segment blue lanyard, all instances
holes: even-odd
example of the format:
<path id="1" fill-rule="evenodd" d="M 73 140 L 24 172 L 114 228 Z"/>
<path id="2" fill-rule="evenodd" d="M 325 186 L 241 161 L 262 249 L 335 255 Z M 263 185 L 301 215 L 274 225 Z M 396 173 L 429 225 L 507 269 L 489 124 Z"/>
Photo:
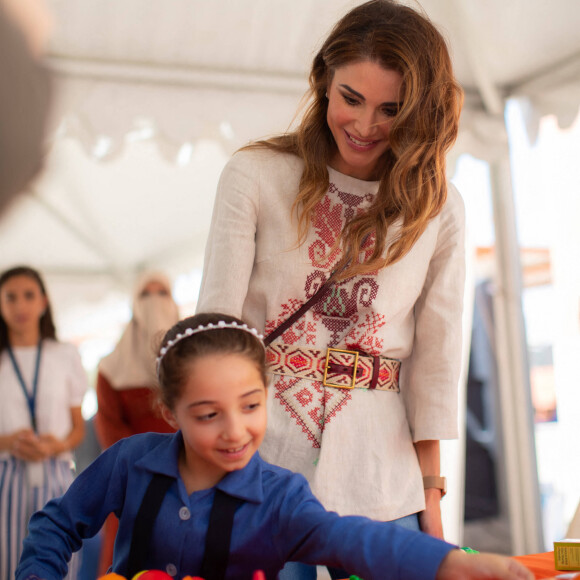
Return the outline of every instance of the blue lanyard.
<path id="1" fill-rule="evenodd" d="M 36 396 L 37 392 L 39 371 L 42 346 L 42 339 L 40 339 L 38 345 L 32 389 L 29 394 L 22 374 L 13 352 L 9 344 L 7 346 L 7 351 L 9 355 L 16 375 L 20 384 L 28 405 L 31 418 L 32 428 L 36 432 L 37 428 L 35 412 Z"/>

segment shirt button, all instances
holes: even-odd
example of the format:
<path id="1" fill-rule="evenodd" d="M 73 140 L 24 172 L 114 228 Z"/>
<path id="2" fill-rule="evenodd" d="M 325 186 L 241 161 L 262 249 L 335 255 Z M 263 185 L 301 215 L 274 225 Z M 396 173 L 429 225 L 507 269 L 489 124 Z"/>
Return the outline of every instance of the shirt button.
<path id="1" fill-rule="evenodd" d="M 175 576 L 177 573 L 177 568 L 173 563 L 172 565 L 171 563 L 166 566 L 166 570 L 167 574 L 171 576 Z"/>
<path id="2" fill-rule="evenodd" d="M 190 511 L 187 507 L 183 506 L 184 507 L 181 507 L 179 511 L 179 515 L 180 519 L 185 521 L 189 519 L 190 519 L 191 515 Z"/>

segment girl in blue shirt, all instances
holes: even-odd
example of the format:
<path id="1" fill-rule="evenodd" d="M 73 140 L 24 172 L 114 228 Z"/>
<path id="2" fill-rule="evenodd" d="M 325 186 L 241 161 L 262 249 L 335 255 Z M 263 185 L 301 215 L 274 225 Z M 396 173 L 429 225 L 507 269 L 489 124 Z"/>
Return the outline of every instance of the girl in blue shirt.
<path id="1" fill-rule="evenodd" d="M 203 572 L 206 579 L 249 580 L 256 569 L 263 570 L 268 580 L 274 580 L 287 560 L 340 567 L 369 580 L 533 579 L 531 573 L 514 561 L 497 555 L 469 555 L 438 539 L 386 522 L 377 522 L 358 516 L 341 517 L 324 509 L 311 492 L 303 476 L 264 462 L 257 453 L 266 428 L 266 393 L 265 350 L 259 334 L 234 317 L 216 314 L 200 314 L 177 323 L 165 336 L 157 363 L 162 413 L 166 420 L 179 431 L 175 434 L 149 433 L 126 438 L 109 448 L 79 476 L 68 491 L 33 516 L 15 580 L 39 579 L 60 580 L 65 576 L 70 555 L 81 547 L 82 540 L 95 534 L 112 511 L 119 519 L 112 571 L 128 578 L 143 569 L 159 569 L 180 580 L 185 576 L 202 574 L 206 541 L 215 497 L 225 497 L 234 503 L 231 539 L 220 562 L 225 570 L 221 576 L 211 567 Z M 142 502 L 154 478 L 167 481 L 158 513 L 142 524 Z M 219 527 L 217 536 L 228 536 L 225 524 Z M 131 544 L 134 537 L 145 539 L 137 546 Z M 142 559 L 135 563 L 136 550 Z"/>

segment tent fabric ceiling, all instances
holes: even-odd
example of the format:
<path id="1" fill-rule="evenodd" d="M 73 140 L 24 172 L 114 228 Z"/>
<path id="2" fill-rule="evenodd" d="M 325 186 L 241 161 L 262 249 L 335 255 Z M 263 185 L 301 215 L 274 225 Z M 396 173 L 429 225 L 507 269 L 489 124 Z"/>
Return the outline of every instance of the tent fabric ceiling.
<path id="1" fill-rule="evenodd" d="M 146 3 L 136 0 L 52 0 L 51 4 L 57 24 L 57 32 L 51 46 L 50 55 L 65 67 L 68 62 L 148 67 L 152 70 L 171 69 L 185 73 L 206 73 L 208 83 L 215 73 L 231 73 L 303 83 L 313 54 L 337 18 L 360 1 L 314 0 L 240 0 L 150 0 Z M 532 1 L 527 0 L 443 0 L 405 0 L 408 5 L 423 9 L 449 39 L 457 75 L 467 92 L 474 95 L 484 93 L 487 86 L 502 96 L 518 92 L 518 88 L 535 79 L 549 75 L 552 83 L 559 84 L 558 69 L 572 65 L 572 78 L 577 79 L 580 68 L 580 48 L 577 31 L 580 24 L 580 8 L 575 0 Z"/>
<path id="2" fill-rule="evenodd" d="M 66 59 L 218 71 L 230 71 L 288 77 L 302 79 L 307 71 L 312 54 L 337 18 L 360 1 L 314 0 L 185 0 L 148 0 L 147 4 L 139 0 L 48 0 L 58 25 L 50 50 L 51 56 Z M 417 7 L 421 6 L 449 39 L 457 73 L 465 88 L 474 91 L 478 85 L 474 72 L 475 60 L 496 87 L 507 90 L 537 76 L 570 59 L 579 57 L 578 30 L 580 11 L 576 0 L 508 0 L 423 0 L 419 2 L 407 0 L 407 4 Z"/>
<path id="3" fill-rule="evenodd" d="M 334 22 L 359 1 L 329 0 L 101 0 L 47 0 L 56 23 L 47 59 L 56 76 L 57 90 L 49 131 L 50 147 L 45 173 L 0 221 L 1 268 L 28 261 L 51 275 L 109 276 L 113 285 L 129 279 L 140 268 L 180 264 L 178 268 L 199 266 L 219 172 L 230 154 L 250 139 L 285 130 L 293 122 L 296 108 L 307 87 L 307 73 L 311 58 Z M 575 119 L 580 101 L 580 6 L 577 0 L 421 0 L 420 4 L 449 40 L 456 73 L 467 95 L 456 153 L 466 149 L 481 157 L 505 150 L 506 138 L 503 122 L 503 102 L 511 95 L 527 99 L 530 135 L 534 135 L 540 115 L 555 113 L 563 124 Z M 417 8 L 419 2 L 404 0 Z"/>
<path id="4" fill-rule="evenodd" d="M 117 153 L 123 136 L 134 129 L 135 122 L 153 120 L 161 141 L 171 144 L 165 154 L 173 157 L 183 143 L 211 134 L 220 136 L 230 151 L 265 131 L 279 130 L 281 121 L 288 122 L 296 103 L 307 87 L 306 77 L 313 54 L 338 16 L 359 2 L 330 0 L 211 0 L 148 0 L 147 4 L 139 0 L 51 0 L 57 26 L 48 56 L 61 81 L 61 96 L 53 118 L 62 130 L 81 139 L 88 152 L 94 151 L 96 140 L 104 134 L 113 140 L 108 155 Z M 424 0 L 420 3 L 406 0 L 413 7 L 421 6 L 448 38 L 457 75 L 468 96 L 465 116 L 479 110 L 501 117 L 504 98 L 514 95 L 528 98 L 536 114 L 530 113 L 530 135 L 536 135 L 538 116 L 555 112 L 568 125 L 578 110 L 580 63 L 580 7 L 576 0 L 509 0 Z M 232 135 L 228 144 L 223 130 Z M 60 125 L 65 116 L 70 122 Z"/>

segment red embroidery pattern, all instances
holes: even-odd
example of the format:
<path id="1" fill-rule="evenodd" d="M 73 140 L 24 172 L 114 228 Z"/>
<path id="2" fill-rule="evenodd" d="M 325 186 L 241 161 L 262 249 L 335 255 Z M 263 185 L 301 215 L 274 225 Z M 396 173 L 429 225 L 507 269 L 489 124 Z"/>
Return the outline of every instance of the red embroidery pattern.
<path id="1" fill-rule="evenodd" d="M 369 259 L 374 249 L 375 244 L 376 236 L 375 232 L 374 232 L 362 241 L 361 250 L 359 253 L 359 261 L 363 262 Z M 378 271 L 373 271 L 373 272 L 368 273 L 372 275 L 376 275 Z"/>
<path id="2" fill-rule="evenodd" d="M 329 193 L 337 195 L 344 205 L 341 207 L 342 219 L 338 232 L 339 234 L 342 229 L 343 224 L 348 222 L 365 208 L 359 206 L 365 201 L 367 206 L 373 199 L 373 194 L 368 194 L 361 198 L 361 196 L 340 190 L 332 181 L 329 185 Z"/>
<path id="3" fill-rule="evenodd" d="M 314 448 L 320 448 L 321 439 L 325 424 L 329 422 L 351 397 L 349 391 L 341 389 L 324 388 L 320 382 L 304 382 L 299 378 L 280 376 L 275 385 L 276 391 L 275 396 L 301 429 Z"/>
<path id="4" fill-rule="evenodd" d="M 372 334 L 386 323 L 379 314 L 367 313 L 362 318 L 358 310 L 368 310 L 377 295 L 379 286 L 373 276 L 369 276 L 348 281 L 336 286 L 329 295 L 282 335 L 278 345 L 298 345 L 318 347 L 333 347 L 346 342 L 370 354 L 380 353 L 382 349 L 382 340 Z M 345 223 L 364 210 L 373 199 L 372 193 L 363 197 L 340 190 L 334 183 L 329 183 L 329 194 L 320 202 L 312 218 L 312 226 L 317 238 L 308 246 L 308 256 L 315 270 L 307 277 L 305 285 L 305 297 L 310 298 L 327 278 L 328 272 L 340 257 L 340 249 L 336 244 Z M 330 387 L 325 389 L 320 381 L 311 379 L 307 382 L 296 376 L 289 377 L 277 375 L 275 383 L 275 397 L 292 417 L 314 447 L 319 447 L 324 428 L 351 399 L 350 391 Z M 277 318 L 266 322 L 265 331 L 267 335 L 301 306 L 301 302 L 294 298 L 281 306 L 281 311 Z M 375 241 L 374 236 L 369 236 L 360 252 L 365 259 L 373 249 Z M 313 362 L 298 358 L 292 359 L 292 364 L 308 374 L 307 366 Z M 394 379 L 388 368 L 378 379 L 384 386 Z M 316 337 L 319 323 L 330 332 L 330 337 Z M 268 362 L 275 367 L 276 362 L 272 360 Z"/>
<path id="5" fill-rule="evenodd" d="M 332 264 L 336 262 L 340 254 L 340 249 L 336 246 L 332 252 L 329 252 L 339 237 L 344 223 L 341 215 L 343 207 L 339 204 L 335 204 L 332 208 L 330 197 L 326 196 L 320 203 L 316 209 L 312 221 L 312 225 L 319 237 L 309 246 L 308 253 L 313 266 L 320 268 L 330 268 Z"/>
<path id="6" fill-rule="evenodd" d="M 352 324 L 351 328 L 344 338 L 344 342 L 347 350 L 359 350 L 375 356 L 379 355 L 384 349 L 384 340 L 375 335 L 381 327 L 385 326 L 386 323 L 383 315 L 375 312 L 367 312 L 362 316 L 357 314 L 352 319 Z"/>
<path id="7" fill-rule="evenodd" d="M 313 308 L 314 313 L 319 314 L 322 324 L 332 333 L 327 345 L 334 346 L 340 344 L 341 338 L 346 330 L 350 327 L 360 308 L 369 308 L 376 297 L 378 292 L 378 285 L 372 277 L 359 278 L 354 282 L 350 280 L 333 287 L 328 297 L 316 304 Z"/>
<path id="8" fill-rule="evenodd" d="M 329 296 L 314 306 L 314 311 L 325 316 L 338 317 L 350 317 L 357 313 L 360 307 L 366 308 L 370 307 L 377 295 L 378 289 L 378 285 L 374 278 L 358 278 L 354 283 L 350 280 L 335 286 Z"/>

